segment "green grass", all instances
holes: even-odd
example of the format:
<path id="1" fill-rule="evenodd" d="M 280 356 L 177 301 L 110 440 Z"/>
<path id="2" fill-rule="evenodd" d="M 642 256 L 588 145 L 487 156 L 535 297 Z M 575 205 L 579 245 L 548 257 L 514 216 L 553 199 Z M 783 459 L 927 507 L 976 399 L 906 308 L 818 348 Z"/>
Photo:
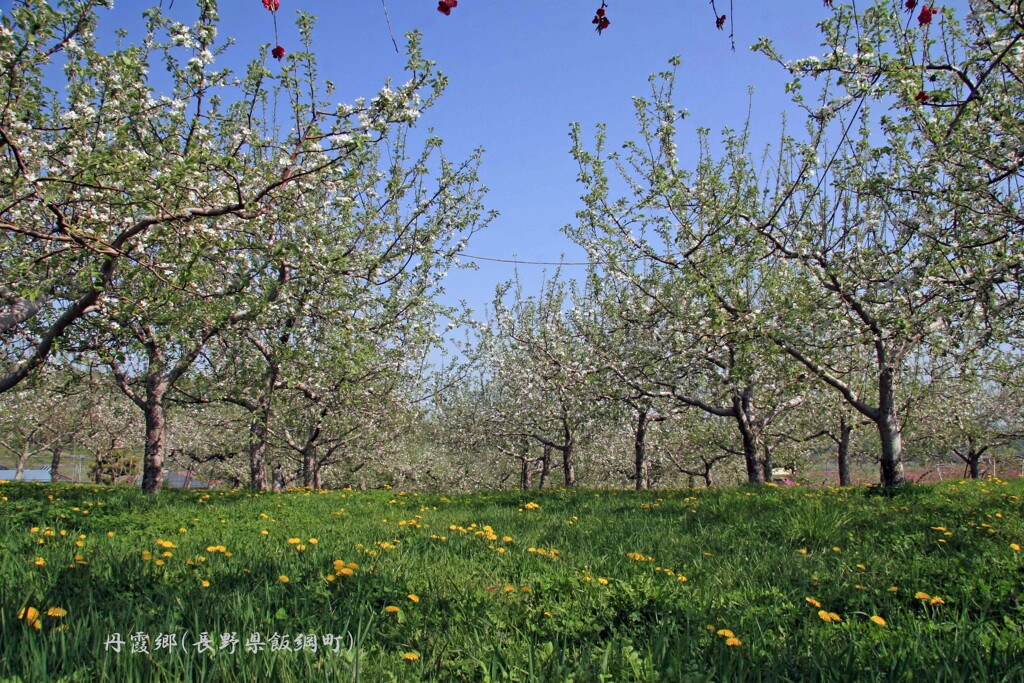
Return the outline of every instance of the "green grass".
<path id="1" fill-rule="evenodd" d="M 0 679 L 32 681 L 201 681 L 410 680 L 609 681 L 1024 680 L 1024 555 L 1010 544 L 1024 544 L 1023 481 L 921 485 L 888 497 L 873 489 L 747 489 L 635 492 L 589 490 L 449 496 L 390 492 L 291 492 L 284 494 L 167 491 L 149 499 L 134 489 L 0 483 Z M 318 650 L 246 652 L 246 640 L 258 632 L 266 642 L 273 634 L 316 635 Z M 148 653 L 131 653 L 131 634 L 148 634 Z M 155 648 L 159 634 L 177 634 L 178 648 Z M 222 633 L 237 635 L 236 653 L 220 649 Z M 119 654 L 104 645 L 114 632 L 126 642 Z M 350 577 L 336 574 L 334 561 L 357 564 Z M 195 648 L 201 633 L 209 633 L 215 653 Z M 18 614 L 29 607 L 39 611 L 38 629 Z M 808 597 L 842 620 L 826 623 Z M 721 629 L 731 630 L 742 644 L 730 647 Z M 324 647 L 327 635 L 341 639 L 338 647 Z M 65 609 L 66 616 L 48 616 L 50 607 Z"/>

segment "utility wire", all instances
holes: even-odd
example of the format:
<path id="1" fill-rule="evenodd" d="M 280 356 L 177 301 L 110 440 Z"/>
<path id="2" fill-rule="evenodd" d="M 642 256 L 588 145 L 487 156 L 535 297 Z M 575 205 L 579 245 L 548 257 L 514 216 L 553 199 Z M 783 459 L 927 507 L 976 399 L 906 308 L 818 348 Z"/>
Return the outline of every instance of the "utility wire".
<path id="1" fill-rule="evenodd" d="M 558 261 L 560 262 L 546 261 L 535 261 L 511 259 L 477 256 L 464 253 L 460 253 L 458 256 L 465 259 L 522 265 L 574 266 L 607 265 L 614 263 L 610 261 L 596 261 L 576 262 Z M 633 259 L 622 259 L 621 262 L 634 262 L 642 260 L 642 258 L 637 258 Z"/>

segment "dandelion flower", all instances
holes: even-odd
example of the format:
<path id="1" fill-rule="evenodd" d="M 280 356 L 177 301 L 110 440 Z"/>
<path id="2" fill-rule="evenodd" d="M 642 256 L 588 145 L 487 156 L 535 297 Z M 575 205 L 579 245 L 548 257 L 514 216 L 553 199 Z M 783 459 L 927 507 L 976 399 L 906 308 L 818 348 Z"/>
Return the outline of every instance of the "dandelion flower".
<path id="1" fill-rule="evenodd" d="M 801 548 L 797 550 L 797 553 L 805 555 L 809 552 L 808 551 L 806 548 Z"/>
<path id="2" fill-rule="evenodd" d="M 932 605 L 938 605 L 945 604 L 945 600 L 939 596 L 935 596 L 930 599 L 929 603 Z"/>
<path id="3" fill-rule="evenodd" d="M 810 597 L 805 597 L 805 601 L 812 606 L 816 608 L 820 608 L 822 607 L 821 603 L 814 599 Z"/>
<path id="4" fill-rule="evenodd" d="M 735 637 L 735 634 L 731 630 L 727 629 L 721 629 L 716 632 L 717 635 L 729 638 Z"/>
<path id="5" fill-rule="evenodd" d="M 210 582 L 207 580 L 203 580 L 202 582 L 201 580 L 201 585 L 203 588 L 207 588 L 210 586 Z"/>
<path id="6" fill-rule="evenodd" d="M 829 612 L 823 609 L 818 612 L 818 617 L 827 623 L 842 621 L 838 614 Z"/>
<path id="7" fill-rule="evenodd" d="M 33 563 L 37 566 L 45 566 L 46 562 L 44 558 L 41 557 L 37 557 Z"/>
<path id="8" fill-rule="evenodd" d="M 414 662 L 420 660 L 420 655 L 415 652 L 407 652 L 402 655 L 402 659 L 408 661 Z"/>
<path id="9" fill-rule="evenodd" d="M 919 591 L 913 596 L 917 599 L 924 600 L 930 600 L 931 596 L 923 591 Z"/>
<path id="10" fill-rule="evenodd" d="M 23 619 L 30 628 L 41 629 L 41 624 L 39 620 L 39 611 L 33 607 L 28 607 L 20 610 L 18 614 L 18 619 Z"/>
<path id="11" fill-rule="evenodd" d="M 406 597 L 412 602 L 415 603 L 419 603 L 420 599 L 418 595 L 414 594 L 410 594 Z"/>
<path id="12" fill-rule="evenodd" d="M 1011 543 L 1010 546 L 1011 549 L 1017 552 L 1020 552 L 1021 548 L 1020 544 L 1015 543 Z"/>
<path id="13" fill-rule="evenodd" d="M 886 620 L 879 616 L 875 615 L 871 617 L 870 616 L 870 620 L 877 625 L 885 627 L 887 624 Z"/>
<path id="14" fill-rule="evenodd" d="M 286 543 L 290 544 L 295 545 L 300 543 L 302 539 L 296 538 L 289 538 Z"/>
<path id="15" fill-rule="evenodd" d="M 602 585 L 608 585 L 609 581 L 606 578 L 600 577 L 596 580 Z"/>
<path id="16" fill-rule="evenodd" d="M 887 590 L 888 592 L 895 593 L 899 591 L 899 588 L 896 586 L 890 586 Z"/>
<path id="17" fill-rule="evenodd" d="M 392 605 L 388 605 L 390 606 L 385 607 L 385 612 L 389 613 L 390 614 L 395 614 L 399 612 L 400 612 L 400 608 L 396 606 Z"/>
<path id="18" fill-rule="evenodd" d="M 730 647 L 737 647 L 742 645 L 742 641 L 735 637 L 729 637 L 725 642 L 726 645 Z"/>
<path id="19" fill-rule="evenodd" d="M 284 575 L 280 575 L 279 578 L 280 582 L 284 583 L 288 583 L 290 581 L 289 580 L 288 576 Z"/>

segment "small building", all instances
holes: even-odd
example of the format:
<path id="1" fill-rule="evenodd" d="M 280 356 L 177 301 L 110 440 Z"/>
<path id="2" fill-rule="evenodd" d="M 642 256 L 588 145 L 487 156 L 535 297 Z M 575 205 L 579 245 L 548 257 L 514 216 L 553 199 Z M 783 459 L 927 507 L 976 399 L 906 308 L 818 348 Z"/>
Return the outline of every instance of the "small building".
<path id="1" fill-rule="evenodd" d="M 207 489 L 212 487 L 211 483 L 202 480 L 189 475 L 187 472 L 164 471 L 163 486 L 168 488 L 181 489 Z M 142 486 L 143 478 L 141 475 L 137 475 L 133 483 L 138 486 Z"/>
<path id="2" fill-rule="evenodd" d="M 49 467 L 41 469 L 27 469 L 23 471 L 23 475 L 20 481 L 30 482 L 51 483 L 52 479 Z M 12 469 L 4 469 L 0 471 L 0 481 L 14 481 L 16 476 L 16 470 Z"/>

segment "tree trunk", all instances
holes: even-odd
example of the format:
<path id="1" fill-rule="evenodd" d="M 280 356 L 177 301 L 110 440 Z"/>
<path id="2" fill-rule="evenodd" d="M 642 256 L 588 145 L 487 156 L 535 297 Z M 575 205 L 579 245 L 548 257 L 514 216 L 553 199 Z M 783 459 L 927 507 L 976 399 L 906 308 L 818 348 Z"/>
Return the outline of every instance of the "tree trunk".
<path id="1" fill-rule="evenodd" d="M 63 445 L 56 445 L 52 450 L 51 466 L 50 470 L 51 474 L 51 482 L 56 482 L 60 472 L 60 467 L 62 455 L 64 449 Z"/>
<path id="2" fill-rule="evenodd" d="M 567 445 L 562 450 L 565 487 L 569 489 L 576 487 L 576 475 L 573 448 L 573 444 L 570 440 Z"/>
<path id="3" fill-rule="evenodd" d="M 759 460 L 758 435 L 750 418 L 751 410 L 752 389 L 748 387 L 740 394 L 734 394 L 733 401 L 733 413 L 742 437 L 744 460 L 749 483 L 760 484 L 765 481 Z"/>
<path id="4" fill-rule="evenodd" d="M 637 490 L 645 490 L 650 488 L 650 468 L 649 463 L 646 457 L 646 438 L 648 409 L 643 409 L 638 412 L 638 417 L 635 432 L 634 446 L 635 452 L 635 484 Z"/>
<path id="5" fill-rule="evenodd" d="M 853 426 L 852 424 L 847 422 L 844 415 L 840 421 L 840 438 L 838 442 L 838 464 L 839 486 L 847 486 L 852 485 L 849 466 L 849 448 Z"/>
<path id="6" fill-rule="evenodd" d="M 23 479 L 24 471 L 27 460 L 31 454 L 31 446 L 27 439 L 26 439 L 21 452 L 17 459 L 15 469 L 15 481 L 20 481 Z"/>
<path id="7" fill-rule="evenodd" d="M 314 489 L 318 490 L 322 490 L 322 463 L 316 462 L 313 468 L 313 475 L 311 484 Z"/>
<path id="8" fill-rule="evenodd" d="M 165 407 L 163 403 L 164 395 L 167 388 L 166 384 L 160 379 L 149 383 L 145 405 L 146 438 L 144 455 L 142 491 L 147 494 L 156 494 L 161 490 L 164 476 L 163 465 L 165 449 L 166 423 Z"/>
<path id="9" fill-rule="evenodd" d="M 316 466 L 315 448 L 312 444 L 308 444 L 302 453 L 303 457 L 302 465 L 303 487 L 312 487 L 314 483 Z"/>
<path id="10" fill-rule="evenodd" d="M 879 434 L 882 450 L 880 464 L 881 485 L 889 487 L 905 485 L 907 482 L 902 461 L 902 439 L 896 412 L 893 385 L 893 377 L 894 371 L 887 367 L 882 370 L 879 379 L 879 414 L 876 423 Z"/>
<path id="11" fill-rule="evenodd" d="M 250 485 L 253 490 L 259 492 L 265 492 L 269 490 L 266 460 L 266 448 L 268 431 L 269 411 L 261 411 L 253 416 L 250 426 L 249 458 L 250 462 Z"/>
<path id="12" fill-rule="evenodd" d="M 521 490 L 526 491 L 530 489 L 532 484 L 532 477 L 533 473 L 532 466 L 533 461 L 528 458 L 524 457 L 521 460 L 521 481 L 520 479 Z"/>
<path id="13" fill-rule="evenodd" d="M 551 471 L 551 447 L 547 445 L 543 445 L 542 466 L 540 475 L 539 488 L 543 489 L 548 485 Z"/>
<path id="14" fill-rule="evenodd" d="M 769 483 L 773 482 L 773 476 L 772 472 L 773 468 L 773 463 L 771 449 L 768 443 L 763 443 L 762 446 L 763 456 L 761 462 L 764 482 Z"/>

